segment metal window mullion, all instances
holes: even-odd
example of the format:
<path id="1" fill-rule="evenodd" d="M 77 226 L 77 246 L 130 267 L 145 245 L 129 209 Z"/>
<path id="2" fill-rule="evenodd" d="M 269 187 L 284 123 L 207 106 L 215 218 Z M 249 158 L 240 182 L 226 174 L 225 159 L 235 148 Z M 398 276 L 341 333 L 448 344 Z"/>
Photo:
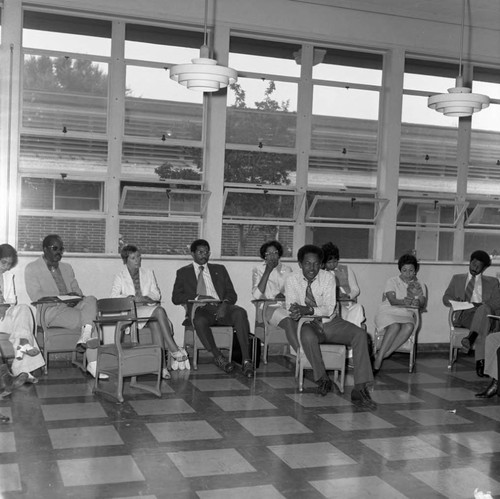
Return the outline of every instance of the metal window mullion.
<path id="1" fill-rule="evenodd" d="M 381 85 L 375 85 L 358 83 L 347 81 L 326 80 L 318 79 L 313 79 L 313 85 L 331 87 L 340 88 L 344 88 L 348 90 L 354 89 L 357 90 L 363 90 L 381 92 Z"/>

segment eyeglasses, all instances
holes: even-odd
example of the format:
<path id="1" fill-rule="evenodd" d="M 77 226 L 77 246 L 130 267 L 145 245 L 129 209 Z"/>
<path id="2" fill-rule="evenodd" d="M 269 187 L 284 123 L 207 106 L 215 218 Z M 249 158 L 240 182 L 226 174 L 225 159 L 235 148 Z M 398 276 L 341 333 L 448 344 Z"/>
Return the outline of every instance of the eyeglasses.
<path id="1" fill-rule="evenodd" d="M 65 248 L 63 246 L 53 245 L 49 245 L 48 248 L 49 248 L 53 251 L 59 251 L 64 252 Z"/>
<path id="2" fill-rule="evenodd" d="M 0 265 L 5 266 L 12 266 L 13 262 L 13 260 L 11 259 L 0 259 Z"/>
<path id="3" fill-rule="evenodd" d="M 196 250 L 195 253 L 199 255 L 210 255 L 211 252 L 206 250 Z"/>
<path id="4" fill-rule="evenodd" d="M 268 251 L 270 252 L 266 252 L 264 255 L 266 256 L 279 255 L 279 252 L 277 251 Z"/>

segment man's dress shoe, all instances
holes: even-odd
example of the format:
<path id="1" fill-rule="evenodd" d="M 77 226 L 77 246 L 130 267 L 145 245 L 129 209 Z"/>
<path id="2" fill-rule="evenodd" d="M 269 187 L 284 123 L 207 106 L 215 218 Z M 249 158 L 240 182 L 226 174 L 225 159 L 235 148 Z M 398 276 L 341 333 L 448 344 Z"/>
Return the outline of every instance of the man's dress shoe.
<path id="1" fill-rule="evenodd" d="M 494 395 L 498 395 L 498 381 L 495 379 L 493 379 L 490 385 L 482 392 L 475 394 L 476 397 L 481 398 L 490 398 L 494 396 Z"/>
<path id="2" fill-rule="evenodd" d="M 476 332 L 471 332 L 467 335 L 469 336 L 464 337 L 461 341 L 462 348 L 466 354 L 471 350 L 478 335 Z"/>
<path id="3" fill-rule="evenodd" d="M 484 370 L 485 367 L 485 363 L 484 359 L 482 359 L 476 361 L 476 370 L 477 376 L 481 377 L 485 377 Z"/>

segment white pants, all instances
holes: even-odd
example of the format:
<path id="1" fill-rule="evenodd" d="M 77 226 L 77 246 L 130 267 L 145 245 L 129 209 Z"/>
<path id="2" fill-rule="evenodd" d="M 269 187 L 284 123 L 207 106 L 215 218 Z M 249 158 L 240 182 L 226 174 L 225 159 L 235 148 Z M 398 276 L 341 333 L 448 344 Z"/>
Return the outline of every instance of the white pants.
<path id="1" fill-rule="evenodd" d="M 34 321 L 32 312 L 29 306 L 23 304 L 9 307 L 4 317 L 0 322 L 0 332 L 9 334 L 9 340 L 13 346 L 14 352 L 20 344 L 23 338 L 33 347 L 39 349 L 38 345 L 34 336 Z M 23 372 L 29 373 L 45 365 L 45 361 L 41 353 L 34 356 L 30 356 L 25 353 L 21 360 L 14 358 L 11 369 L 13 374 L 17 375 Z"/>

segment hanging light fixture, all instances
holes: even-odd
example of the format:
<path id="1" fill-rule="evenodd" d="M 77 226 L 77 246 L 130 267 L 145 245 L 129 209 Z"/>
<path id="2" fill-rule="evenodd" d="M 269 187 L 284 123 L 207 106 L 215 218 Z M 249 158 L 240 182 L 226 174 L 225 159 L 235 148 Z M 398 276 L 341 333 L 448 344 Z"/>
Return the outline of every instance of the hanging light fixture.
<path id="1" fill-rule="evenodd" d="M 237 81 L 237 74 L 236 70 L 223 66 L 217 64 L 216 60 L 210 58 L 210 52 L 207 40 L 208 39 L 207 30 L 208 0 L 205 0 L 204 35 L 204 42 L 200 49 L 200 57 L 193 59 L 191 64 L 181 64 L 170 67 L 170 78 L 175 81 L 191 90 L 195 90 L 205 92 L 214 92 L 226 87 L 230 84 Z"/>
<path id="2" fill-rule="evenodd" d="M 456 82 L 456 87 L 448 89 L 448 94 L 440 94 L 432 96 L 428 98 L 428 107 L 442 113 L 446 116 L 455 117 L 463 117 L 470 116 L 474 113 L 488 107 L 490 102 L 489 97 L 485 95 L 472 93 L 470 88 L 464 86 L 462 71 L 462 62 L 464 37 L 466 2 L 468 0 L 463 0 L 463 6 L 461 30 L 459 72 Z"/>

